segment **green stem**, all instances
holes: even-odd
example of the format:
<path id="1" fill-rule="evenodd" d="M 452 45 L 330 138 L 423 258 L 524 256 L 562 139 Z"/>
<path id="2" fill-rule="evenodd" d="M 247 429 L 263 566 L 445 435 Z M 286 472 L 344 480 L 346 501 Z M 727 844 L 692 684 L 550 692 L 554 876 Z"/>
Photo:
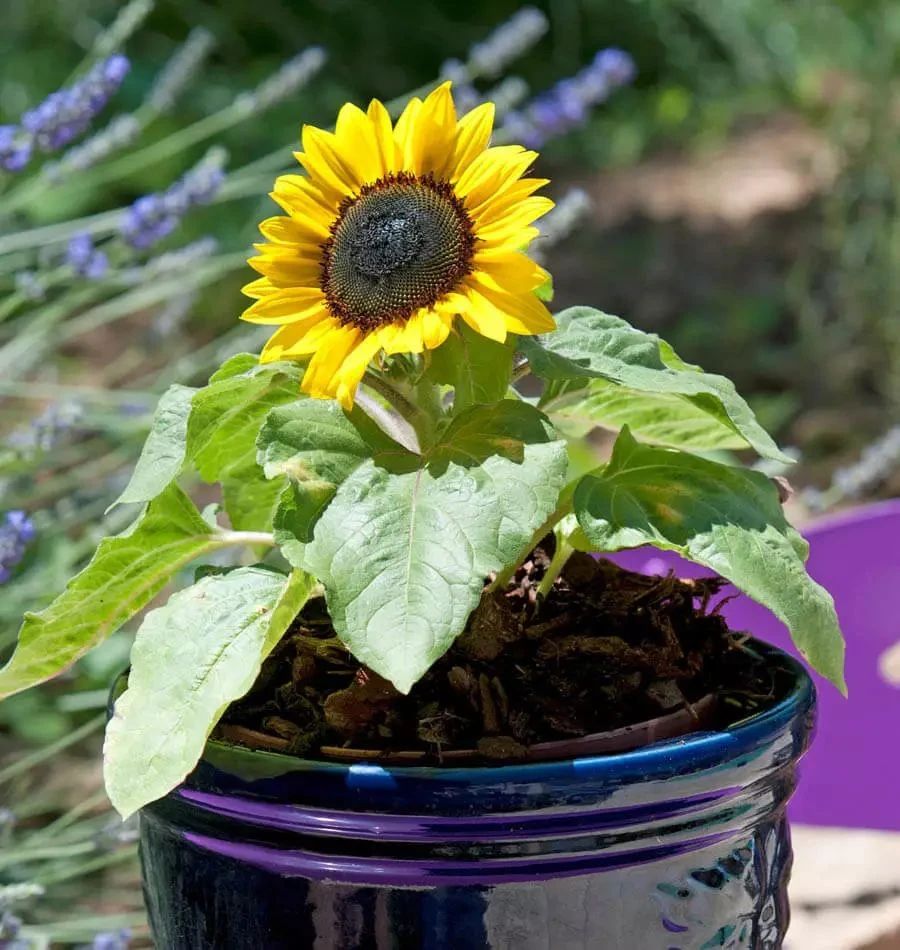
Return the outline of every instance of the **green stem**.
<path id="1" fill-rule="evenodd" d="M 67 880 L 79 878 L 85 875 L 128 860 L 133 860 L 137 855 L 136 846 L 119 851 L 103 855 L 90 861 L 70 866 L 58 871 L 52 871 L 42 874 L 38 874 L 33 877 L 34 882 L 46 886 L 59 883 Z"/>
<path id="2" fill-rule="evenodd" d="M 37 316 L 30 320 L 25 328 L 0 349 L 0 378 L 18 378 L 29 370 L 42 357 L 44 337 L 57 323 L 63 321 L 67 315 L 81 306 L 99 298 L 105 290 L 99 285 L 90 285 L 71 291 L 41 311 Z"/>
<path id="3" fill-rule="evenodd" d="M 72 220 L 25 230 L 16 231 L 0 237 L 0 255 L 20 250 L 61 242 L 76 232 L 85 232 L 92 235 L 114 229 L 124 210 L 120 208 Z"/>
<path id="4" fill-rule="evenodd" d="M 19 759 L 0 771 L 0 784 L 7 782 L 51 758 L 102 728 L 106 718 L 105 712 L 93 718 L 74 731 L 64 736 L 55 742 Z"/>
<path id="5" fill-rule="evenodd" d="M 94 935 L 100 932 L 109 932 L 124 929 L 136 930 L 146 925 L 146 914 L 138 912 L 127 914 L 118 914 L 85 916 L 44 924 L 23 926 L 20 931 L 21 937 L 34 938 L 40 937 L 54 943 L 59 942 L 73 943 L 91 940 Z M 104 887 L 104 899 L 109 902 L 109 896 Z"/>
<path id="6" fill-rule="evenodd" d="M 40 381 L 13 381 L 0 380 L 0 394 L 26 399 L 56 399 L 72 397 L 102 403 L 123 403 L 131 404 L 144 401 L 148 402 L 148 408 L 152 408 L 159 397 L 157 393 L 144 390 L 110 390 L 96 386 L 69 384 Z"/>
<path id="7" fill-rule="evenodd" d="M 0 857 L 0 869 L 29 862 L 70 858 L 92 853 L 98 848 L 94 841 L 86 841 L 65 845 L 56 845 L 41 847 L 23 848 L 16 850 L 6 850 Z"/>
<path id="8" fill-rule="evenodd" d="M 566 563 L 573 553 L 575 549 L 570 546 L 560 530 L 555 530 L 556 550 L 538 587 L 537 594 L 539 601 L 546 599 L 549 595 L 557 578 L 561 573 Z"/>
<path id="9" fill-rule="evenodd" d="M 92 170 L 80 173 L 78 177 L 78 187 L 80 191 L 93 189 L 142 170 L 148 166 L 160 164 L 200 142 L 223 132 L 247 117 L 245 110 L 230 105 L 151 144 Z M 15 212 L 28 204 L 47 189 L 47 181 L 37 178 L 24 184 L 9 194 L 2 204 L 2 213 L 7 214 Z"/>
<path id="10" fill-rule="evenodd" d="M 274 546 L 276 542 L 272 533 L 264 532 L 222 530 L 218 532 L 218 537 L 223 545 L 249 545 L 260 544 L 270 546 Z"/>
<path id="11" fill-rule="evenodd" d="M 174 293 L 180 293 L 209 283 L 236 267 L 246 263 L 247 252 L 240 252 L 221 256 L 212 259 L 189 276 L 183 273 L 178 273 L 167 279 L 159 279 L 121 294 L 83 313 L 68 323 L 65 329 L 56 338 L 57 343 L 66 342 L 82 334 L 129 315 L 140 309 L 166 300 Z"/>
<path id="12" fill-rule="evenodd" d="M 376 400 L 361 389 L 356 396 L 356 405 L 384 432 L 396 442 L 413 452 L 418 452 L 417 439 L 414 431 L 408 423 L 397 414 L 385 408 Z"/>
<path id="13" fill-rule="evenodd" d="M 105 792 L 101 789 L 75 805 L 67 812 L 45 826 L 36 831 L 25 840 L 28 845 L 43 841 L 56 835 L 68 828 L 84 815 L 107 802 Z"/>
<path id="14" fill-rule="evenodd" d="M 363 378 L 363 383 L 383 396 L 397 412 L 412 427 L 417 439 L 417 452 L 430 443 L 434 429 L 434 418 L 415 404 L 383 377 L 371 371 L 367 371 Z"/>
<path id="15" fill-rule="evenodd" d="M 496 578 L 487 587 L 488 592 L 505 589 L 534 547 L 549 533 L 555 530 L 558 523 L 572 511 L 574 489 L 578 479 L 568 485 L 562 490 L 557 508 L 540 527 L 536 530 L 516 561 L 497 574 Z"/>
<path id="16" fill-rule="evenodd" d="M 530 365 L 528 359 L 521 354 L 516 354 L 511 377 L 511 383 L 515 383 L 530 374 Z"/>

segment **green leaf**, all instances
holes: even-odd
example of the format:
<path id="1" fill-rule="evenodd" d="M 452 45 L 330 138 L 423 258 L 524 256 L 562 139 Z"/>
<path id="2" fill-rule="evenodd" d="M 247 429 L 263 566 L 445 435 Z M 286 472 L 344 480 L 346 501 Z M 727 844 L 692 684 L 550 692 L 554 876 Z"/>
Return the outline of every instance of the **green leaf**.
<path id="1" fill-rule="evenodd" d="M 264 420 L 272 408 L 298 400 L 298 370 L 290 364 L 270 364 L 262 367 L 255 362 L 248 367 L 246 357 L 241 355 L 228 362 L 194 398 L 188 429 L 188 454 L 203 479 L 209 483 L 222 482 L 224 506 L 235 530 L 265 530 L 271 523 L 282 486 L 270 484 L 257 462 L 256 439 Z"/>
<path id="2" fill-rule="evenodd" d="M 584 387 L 572 389 L 566 384 L 551 384 L 539 407 L 549 415 L 554 424 L 573 438 L 582 436 L 597 426 L 617 431 L 626 426 L 644 441 L 686 450 L 707 451 L 746 448 L 746 440 L 718 417 L 677 395 L 641 392 L 598 378 L 583 381 Z"/>
<path id="3" fill-rule="evenodd" d="M 547 303 L 553 302 L 554 294 L 554 283 L 552 275 L 548 275 L 548 279 L 534 291 L 536 296 L 541 300 Z"/>
<path id="4" fill-rule="evenodd" d="M 296 567 L 303 567 L 305 546 L 311 539 L 315 522 L 330 501 L 339 485 L 366 460 L 374 456 L 404 458 L 410 454 L 391 439 L 360 410 L 355 408 L 349 418 L 335 401 L 304 399 L 270 410 L 258 436 L 258 462 L 268 478 L 288 477 L 290 484 L 285 488 L 280 480 L 275 484 L 280 496 L 274 519 L 275 537 L 289 563 Z"/>
<path id="5" fill-rule="evenodd" d="M 587 307 L 573 307 L 557 315 L 557 331 L 537 338 L 524 338 L 519 342 L 535 374 L 548 380 L 600 378 L 641 393 L 675 396 L 685 400 L 736 434 L 763 457 L 791 463 L 756 420 L 749 406 L 737 393 L 732 383 L 724 377 L 703 372 L 681 360 L 670 346 L 654 335 L 637 330 L 621 319 Z"/>
<path id="6" fill-rule="evenodd" d="M 844 645 L 831 596 L 807 575 L 804 565 L 809 547 L 784 518 L 776 487 L 761 473 L 724 465 L 674 450 L 638 445 L 626 427 L 619 436 L 609 465 L 579 482 L 574 495 L 574 510 L 587 541 L 597 551 L 613 551 L 647 544 L 677 553 L 713 570 L 769 609 L 787 625 L 798 648 L 812 666 L 843 690 Z"/>
<path id="7" fill-rule="evenodd" d="M 175 593 L 166 605 L 148 613 L 138 631 L 132 651 L 128 687 L 116 702 L 113 716 L 108 725 L 104 750 L 104 777 L 109 798 L 123 819 L 180 784 L 201 757 L 207 738 L 228 705 L 245 694 L 254 683 L 264 659 L 276 645 L 309 596 L 315 580 L 297 571 L 289 577 L 263 567 L 242 567 L 224 574 L 205 576 L 193 586 Z"/>
<path id="8" fill-rule="evenodd" d="M 210 376 L 209 383 L 212 384 L 241 375 L 252 374 L 265 368 L 260 364 L 258 356 L 252 353 L 243 352 L 234 355 L 228 359 Z"/>
<path id="9" fill-rule="evenodd" d="M 459 412 L 474 405 L 494 403 L 505 396 L 510 385 L 513 355 L 517 338 L 510 333 L 504 344 L 481 337 L 460 319 L 454 331 L 441 346 L 431 352 L 428 375 L 437 382 L 452 386 L 454 390 L 454 412 Z"/>
<path id="10" fill-rule="evenodd" d="M 128 485 L 114 504 L 146 502 L 158 496 L 180 472 L 184 463 L 187 444 L 187 429 L 192 400 L 198 389 L 175 384 L 168 389 L 160 399 L 151 424 L 151 429 Z"/>
<path id="11" fill-rule="evenodd" d="M 334 496 L 336 487 L 327 482 L 309 482 L 301 484 L 290 482 L 282 489 L 274 516 L 273 523 L 274 538 L 286 560 L 295 568 L 306 567 L 306 549 L 308 542 L 312 540 L 314 527 L 317 521 Z"/>
<path id="12" fill-rule="evenodd" d="M 222 475 L 222 494 L 223 506 L 228 513 L 230 522 L 235 530 L 263 530 L 272 525 L 284 484 L 283 480 L 273 481 L 267 480 L 255 461 L 245 460 L 230 467 Z"/>
<path id="13" fill-rule="evenodd" d="M 297 483 L 325 482 L 336 486 L 364 460 L 381 451 L 403 450 L 359 410 L 354 410 L 351 420 L 337 402 L 330 400 L 302 399 L 269 411 L 257 437 L 258 461 L 268 479 L 284 474 Z"/>
<path id="14" fill-rule="evenodd" d="M 523 401 L 508 399 L 489 405 L 477 405 L 452 419 L 447 427 L 438 437 L 428 453 L 427 460 L 432 471 L 451 462 L 466 466 L 480 464 L 492 456 L 499 455 L 518 463 L 522 463 L 527 445 L 545 443 L 552 430 L 545 415 Z"/>
<path id="15" fill-rule="evenodd" d="M 387 467 L 397 459 L 368 460 L 347 477 L 316 524 L 313 539 L 304 552 L 307 568 L 323 582 L 331 618 L 339 636 L 356 657 L 406 692 L 449 647 L 480 600 L 486 576 L 516 562 L 555 508 L 565 479 L 567 461 L 564 443 L 557 440 L 545 417 L 527 404 L 507 399 L 493 405 L 475 407 L 460 415 L 413 471 Z"/>
<path id="16" fill-rule="evenodd" d="M 299 369 L 290 363 L 259 364 L 256 356 L 239 353 L 226 362 L 211 378 L 207 387 L 195 390 L 174 386 L 162 397 L 148 438 L 132 479 L 118 502 L 146 502 L 151 500 L 189 464 L 193 463 L 207 483 L 223 482 L 225 508 L 235 529 L 264 529 L 270 524 L 280 488 L 269 485 L 256 464 L 256 435 L 270 408 L 298 399 Z"/>
<path id="17" fill-rule="evenodd" d="M 202 517 L 188 497 L 173 483 L 150 504 L 140 518 L 124 534 L 101 541 L 92 560 L 68 585 L 65 590 L 42 612 L 25 614 L 16 650 L 9 662 L 0 672 L 0 699 L 53 677 L 102 641 L 147 604 L 177 570 L 200 555 L 223 546 L 223 541 Z"/>

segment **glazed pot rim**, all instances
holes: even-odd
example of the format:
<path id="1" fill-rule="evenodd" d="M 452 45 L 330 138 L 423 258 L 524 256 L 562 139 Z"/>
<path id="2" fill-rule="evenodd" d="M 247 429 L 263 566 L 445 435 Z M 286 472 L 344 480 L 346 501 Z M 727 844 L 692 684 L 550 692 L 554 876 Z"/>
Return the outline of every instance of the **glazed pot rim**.
<path id="1" fill-rule="evenodd" d="M 201 761 L 222 772 L 253 779 L 296 773 L 319 773 L 344 778 L 350 786 L 360 782 L 368 786 L 395 779 L 457 781 L 476 784 L 504 780 L 525 783 L 569 775 L 574 767 L 580 774 L 596 776 L 599 781 L 614 776 L 646 779 L 667 774 L 686 756 L 700 769 L 751 754 L 772 736 L 788 727 L 795 719 L 809 715 L 815 703 L 815 686 L 804 665 L 774 645 L 750 638 L 744 644 L 757 654 L 778 664 L 791 677 L 792 682 L 785 695 L 771 706 L 723 729 L 691 732 L 677 738 L 659 741 L 640 748 L 619 752 L 527 762 L 456 765 L 397 765 L 373 760 L 352 762 L 306 758 L 279 752 L 254 749 L 215 739 L 208 739 Z"/>

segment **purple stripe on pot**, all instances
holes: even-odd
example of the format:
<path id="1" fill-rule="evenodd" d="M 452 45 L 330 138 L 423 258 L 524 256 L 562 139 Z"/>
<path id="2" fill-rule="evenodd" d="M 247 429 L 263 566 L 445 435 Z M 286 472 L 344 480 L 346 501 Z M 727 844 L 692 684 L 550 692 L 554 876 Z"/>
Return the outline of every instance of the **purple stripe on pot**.
<path id="1" fill-rule="evenodd" d="M 531 856 L 521 859 L 465 860 L 442 860 L 386 859 L 362 856 L 328 855 L 299 849 L 281 850 L 250 843 L 234 842 L 190 832 L 184 833 L 184 840 L 197 848 L 284 877 L 296 877 L 332 883 L 412 887 L 487 885 L 542 881 L 617 870 L 636 866 L 703 849 L 735 837 L 734 830 L 702 836 L 689 841 L 681 841 L 622 852 L 598 851 L 569 855 Z"/>
<path id="2" fill-rule="evenodd" d="M 621 828 L 698 812 L 708 805 L 731 799 L 741 794 L 741 788 L 729 787 L 670 801 L 616 808 L 599 808 L 559 813 L 544 812 L 484 815 L 472 818 L 430 815 L 425 816 L 352 812 L 279 804 L 182 788 L 176 793 L 179 797 L 212 814 L 251 824 L 319 836 L 402 842 L 484 841 L 515 840 L 573 835 L 602 829 Z"/>

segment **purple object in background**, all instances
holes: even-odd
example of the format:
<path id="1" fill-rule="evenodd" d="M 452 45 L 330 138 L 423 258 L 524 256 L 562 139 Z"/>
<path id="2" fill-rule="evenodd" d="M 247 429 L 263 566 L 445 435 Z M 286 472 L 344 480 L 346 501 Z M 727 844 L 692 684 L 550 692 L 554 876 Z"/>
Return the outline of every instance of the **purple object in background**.
<path id="1" fill-rule="evenodd" d="M 814 674 L 819 696 L 819 717 L 815 741 L 799 767 L 801 780 L 788 808 L 792 821 L 820 825 L 900 830 L 900 808 L 896 791 L 900 781 L 900 759 L 888 737 L 894 737 L 900 724 L 900 685 L 891 685 L 879 668 L 886 653 L 900 642 L 900 613 L 896 603 L 900 586 L 900 500 L 863 506 L 809 525 L 803 532 L 810 544 L 809 573 L 832 593 L 847 642 L 847 680 L 850 698 L 844 700 L 833 686 Z M 730 625 L 797 655 L 784 626 L 767 610 L 743 595 L 729 602 L 723 611 Z M 613 559 L 625 568 L 647 573 L 663 573 L 670 568 L 687 577 L 707 576 L 710 572 L 669 553 L 647 548 L 617 553 Z"/>

